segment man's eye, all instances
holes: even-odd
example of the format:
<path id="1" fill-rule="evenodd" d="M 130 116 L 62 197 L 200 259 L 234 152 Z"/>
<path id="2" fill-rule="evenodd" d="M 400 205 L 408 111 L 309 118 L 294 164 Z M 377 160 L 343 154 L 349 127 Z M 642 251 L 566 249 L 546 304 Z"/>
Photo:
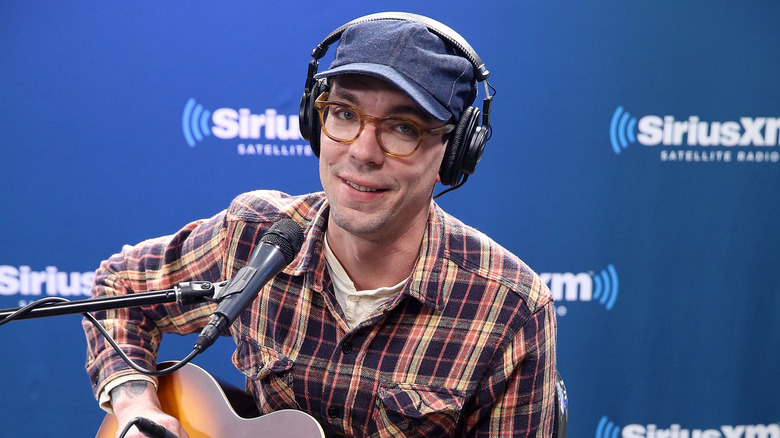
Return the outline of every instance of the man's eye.
<path id="1" fill-rule="evenodd" d="M 352 121 L 358 119 L 357 115 L 354 112 L 347 108 L 339 106 L 335 106 L 333 109 L 333 113 L 338 119 L 346 121 Z"/>
<path id="2" fill-rule="evenodd" d="M 417 127 L 410 123 L 399 120 L 391 120 L 388 124 L 388 128 L 398 135 L 401 135 L 406 137 L 415 138 L 419 135 L 419 131 Z"/>

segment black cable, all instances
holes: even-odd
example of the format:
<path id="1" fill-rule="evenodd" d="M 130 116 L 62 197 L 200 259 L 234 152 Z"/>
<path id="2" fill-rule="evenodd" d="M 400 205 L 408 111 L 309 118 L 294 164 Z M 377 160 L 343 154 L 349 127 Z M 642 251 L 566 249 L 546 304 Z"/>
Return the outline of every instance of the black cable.
<path id="1" fill-rule="evenodd" d="M 46 297 L 35 301 L 27 305 L 20 308 L 16 311 L 11 314 L 0 320 L 0 326 L 16 319 L 29 313 L 36 308 L 41 307 L 46 304 L 58 302 L 66 302 L 70 301 L 62 297 L 53 296 L 51 297 Z"/>
<path id="2" fill-rule="evenodd" d="M 157 370 L 153 371 L 144 369 L 131 360 L 121 348 L 97 319 L 89 313 L 82 313 L 96 327 L 125 362 L 136 371 L 145 375 L 158 377 L 169 374 L 179 369 L 188 363 L 198 354 L 203 350 L 196 347 L 183 359 L 176 363 L 174 365 L 163 370 Z"/>
<path id="3" fill-rule="evenodd" d="M 153 438 L 180 438 L 162 426 L 159 425 L 153 421 L 143 417 L 136 417 L 127 424 L 119 436 L 119 438 L 124 438 L 132 426 L 136 426 L 139 431 L 148 437 Z"/>
<path id="4" fill-rule="evenodd" d="M 464 174 L 462 177 L 461 181 L 454 186 L 450 187 L 443 191 L 433 196 L 433 199 L 436 199 L 445 194 L 461 187 L 464 185 L 468 178 L 468 174 Z"/>
<path id="5" fill-rule="evenodd" d="M 100 332 L 114 349 L 127 364 L 136 371 L 145 375 L 157 377 L 169 374 L 179 369 L 188 363 L 198 354 L 204 350 L 197 346 L 183 359 L 173 365 L 163 370 L 146 370 L 131 360 L 111 336 L 105 328 L 92 314 L 86 312 L 81 314 L 90 321 Z M 0 320 L 0 326 L 27 314 L 36 308 L 55 302 L 66 302 L 71 301 L 66 298 L 54 296 L 40 299 L 20 308 L 11 314 Z"/>

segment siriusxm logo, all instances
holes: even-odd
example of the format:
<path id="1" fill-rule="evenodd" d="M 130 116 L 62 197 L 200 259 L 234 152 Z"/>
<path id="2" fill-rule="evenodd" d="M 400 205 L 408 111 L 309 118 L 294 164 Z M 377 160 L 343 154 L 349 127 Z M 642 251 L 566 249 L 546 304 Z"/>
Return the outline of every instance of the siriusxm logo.
<path id="1" fill-rule="evenodd" d="M 240 139 L 248 142 L 238 144 L 238 152 L 242 155 L 312 155 L 307 144 L 288 144 L 292 142 L 302 140 L 299 129 L 298 115 L 281 115 L 274 109 L 267 109 L 261 114 L 254 114 L 247 108 L 234 109 L 230 108 L 220 108 L 213 111 L 206 109 L 193 98 L 190 98 L 185 105 L 182 115 L 182 130 L 185 140 L 190 147 L 194 147 L 207 137 L 213 135 L 217 138 L 225 140 Z M 280 142 L 287 142 L 283 144 L 265 142 Z M 250 143 L 253 141 L 261 141 L 261 143 Z"/>
<path id="2" fill-rule="evenodd" d="M 609 264 L 606 268 L 597 273 L 592 272 L 588 273 L 539 273 L 540 277 L 550 290 L 554 299 L 558 303 L 556 307 L 558 314 L 562 316 L 567 312 L 566 307 L 561 302 L 586 301 L 595 301 L 608 310 L 612 310 L 618 297 L 619 284 L 617 271 L 613 265 Z"/>
<path id="3" fill-rule="evenodd" d="M 666 428 L 659 427 L 655 424 L 632 424 L 620 427 L 603 415 L 598 425 L 595 434 L 595 438 L 714 438 L 780 438 L 780 424 L 776 423 L 765 425 L 761 424 L 751 425 L 723 425 L 716 429 L 687 429 L 678 424 L 673 424 Z"/>
<path id="4" fill-rule="evenodd" d="M 619 106 L 613 115 L 610 127 L 610 138 L 613 149 L 616 154 L 620 154 L 621 150 L 627 148 L 629 144 L 637 142 L 636 141 L 635 129 L 637 124 L 637 119 L 626 112 Z"/>
<path id="5" fill-rule="evenodd" d="M 619 154 L 630 145 L 636 143 L 646 146 L 664 146 L 735 147 L 777 147 L 780 136 L 780 118 L 766 117 L 740 117 L 739 121 L 711 122 L 701 120 L 698 116 L 692 115 L 686 120 L 677 120 L 672 116 L 647 115 L 637 119 L 620 105 L 613 114 L 610 125 L 610 140 L 614 153 Z M 716 151 L 712 150 L 708 151 L 699 150 L 696 157 L 691 151 L 666 151 L 662 155 L 662 161 L 730 161 L 734 158 L 738 161 L 771 162 L 780 162 L 780 152 L 773 150 L 738 150 L 735 158 L 729 149 Z"/>
<path id="6" fill-rule="evenodd" d="M 33 301 L 39 299 L 42 295 L 51 296 L 76 297 L 81 298 L 90 296 L 91 287 L 95 276 L 94 272 L 61 272 L 56 266 L 48 266 L 42 271 L 33 271 L 30 266 L 22 266 L 16 267 L 8 265 L 0 265 L 0 296 L 16 296 L 21 300 Z"/>
<path id="7" fill-rule="evenodd" d="M 190 98 L 186 104 L 182 116 L 182 129 L 185 139 L 190 147 L 195 147 L 197 142 L 203 141 L 205 136 L 211 136 L 211 129 L 209 123 L 211 116 L 211 111 L 207 110 L 200 104 L 198 104 L 194 98 Z"/>

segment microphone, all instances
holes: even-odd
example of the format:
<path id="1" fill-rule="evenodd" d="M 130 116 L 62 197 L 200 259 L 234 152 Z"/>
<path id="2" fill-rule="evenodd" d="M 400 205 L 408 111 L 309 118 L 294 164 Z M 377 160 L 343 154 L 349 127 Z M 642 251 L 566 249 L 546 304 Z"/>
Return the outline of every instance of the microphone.
<path id="1" fill-rule="evenodd" d="M 256 297 L 261 289 L 287 265 L 292 262 L 302 245 L 304 237 L 303 229 L 293 219 L 283 219 L 273 225 L 260 239 L 260 243 L 252 254 L 248 262 L 215 298 L 219 300 L 217 308 L 195 342 L 195 349 L 201 352 L 213 344 L 223 330 L 230 326 L 242 311 L 247 308 Z"/>

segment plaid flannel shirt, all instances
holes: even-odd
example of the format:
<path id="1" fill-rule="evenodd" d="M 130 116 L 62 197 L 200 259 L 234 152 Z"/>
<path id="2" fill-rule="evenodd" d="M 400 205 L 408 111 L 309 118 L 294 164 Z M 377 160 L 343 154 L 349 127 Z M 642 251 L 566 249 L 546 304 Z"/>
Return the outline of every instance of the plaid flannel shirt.
<path id="1" fill-rule="evenodd" d="M 166 289 L 193 279 L 217 282 L 232 277 L 247 261 L 262 234 L 279 219 L 292 218 L 305 227 L 306 239 L 296 259 L 263 288 L 253 305 L 239 316 L 230 331 L 237 345 L 232 361 L 242 373 L 262 413 L 287 408 L 303 410 L 318 419 L 326 431 L 345 436 L 497 436 L 550 437 L 553 419 L 556 323 L 550 291 L 522 261 L 479 232 L 448 215 L 433 203 L 419 258 L 403 291 L 350 331 L 334 295 L 322 248 L 329 204 L 322 193 L 293 197 L 275 191 L 258 191 L 238 196 L 227 210 L 207 220 L 192 222 L 176 234 L 126 247 L 101 265 L 92 294 L 98 296 Z M 201 330 L 216 305 L 212 304 L 186 306 L 167 304 L 138 309 L 111 310 L 96 314 L 122 347 L 138 362 L 153 369 L 161 332 L 192 333 Z M 101 336 L 85 321 L 88 344 L 87 368 L 97 395 L 110 379 L 132 373 Z"/>

